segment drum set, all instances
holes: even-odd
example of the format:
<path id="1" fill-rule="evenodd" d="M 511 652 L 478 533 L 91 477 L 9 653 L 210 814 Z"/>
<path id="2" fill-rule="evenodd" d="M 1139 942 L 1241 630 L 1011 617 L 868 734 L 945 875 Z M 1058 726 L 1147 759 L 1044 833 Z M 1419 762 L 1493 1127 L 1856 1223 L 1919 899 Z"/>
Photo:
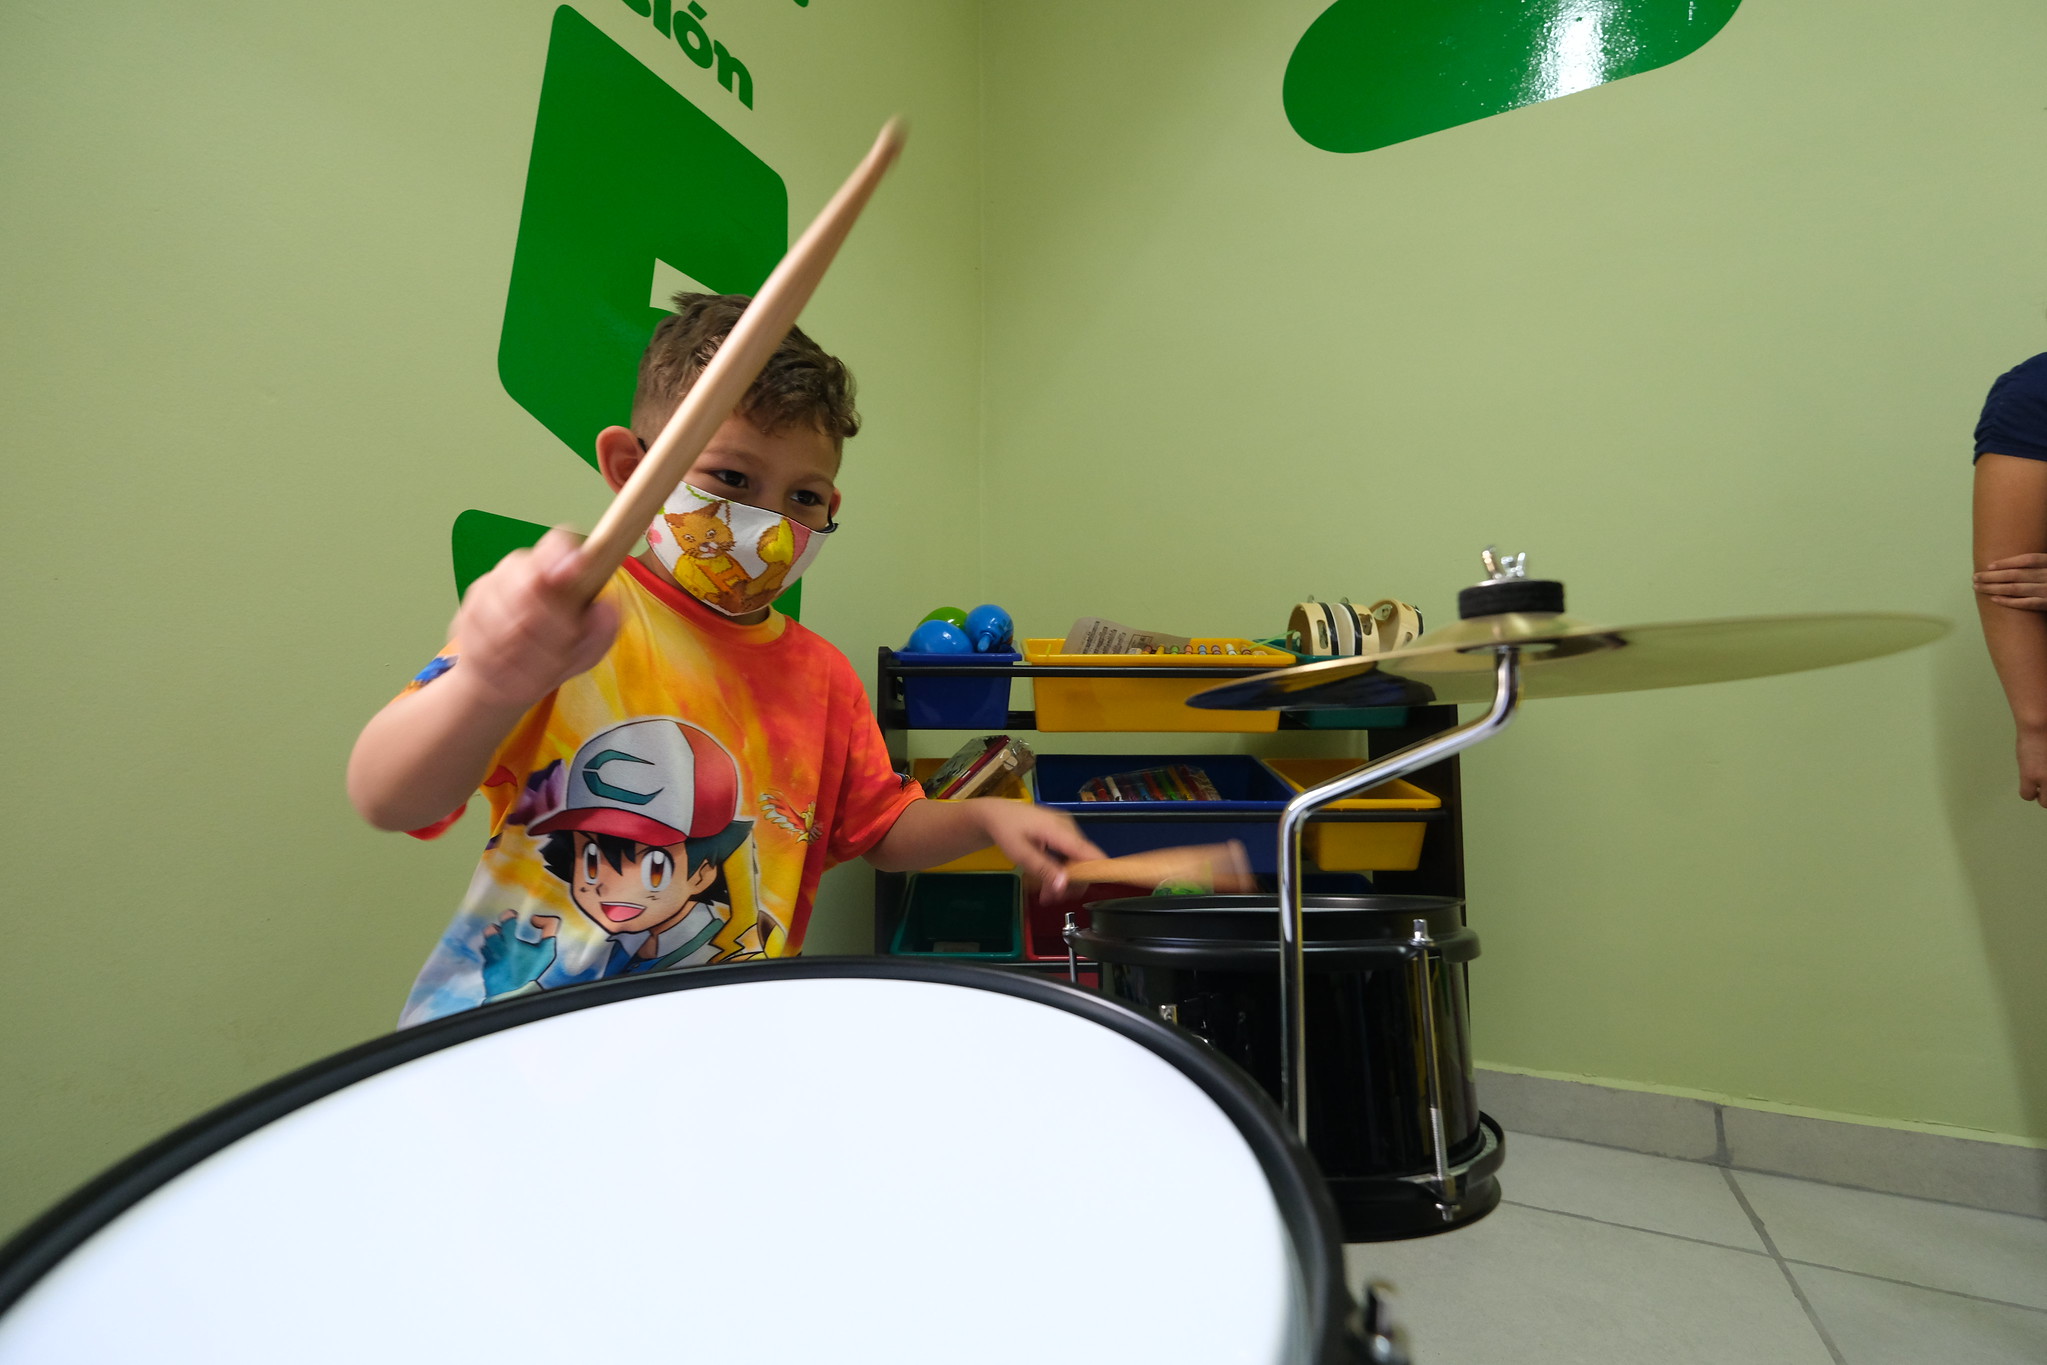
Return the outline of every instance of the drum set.
<path id="1" fill-rule="evenodd" d="M 1464 967 L 1479 951 L 1457 901 L 1401 896 L 1314 897 L 1303 895 L 1302 831 L 1317 810 L 1436 763 L 1502 731 L 1527 700 L 1653 689 L 1788 673 L 1869 659 L 1930 643 L 1949 629 L 1940 618 L 1890 613 L 1756 617 L 1612 627 L 1568 616 L 1561 582 L 1528 577 L 1526 554 L 1502 556 L 1489 546 L 1481 555 L 1487 577 L 1459 593 L 1459 621 L 1385 653 L 1321 662 L 1235 681 L 1196 694 L 1188 704 L 1208 708 L 1309 710 L 1483 702 L 1485 714 L 1297 795 L 1280 816 L 1277 895 L 1105 902 L 1072 947 L 1105 964 L 1104 988 L 1199 1032 L 1266 1085 L 1328 1178 L 1348 1241 L 1386 1240 L 1442 1231 L 1473 1221 L 1497 1206 L 1505 1136 L 1475 1102 Z"/>
<path id="2" fill-rule="evenodd" d="M 1487 552 L 1488 578 L 1460 595 L 1461 620 L 1398 649 L 1230 681 L 1192 704 L 1233 709 L 1485 703 L 1484 715 L 1299 795 L 1281 816 L 1277 895 L 1153 897 L 1100 903 L 1072 947 L 1103 964 L 1103 994 L 985 968 L 903 958 L 794 960 L 627 977 L 491 1005 L 377 1040 L 276 1081 L 176 1131 L 89 1184 L 0 1250 L 0 1365 L 491 1360 L 794 1362 L 1405 1362 L 1407 1354 L 1374 1294 L 1347 1291 L 1340 1243 L 1455 1228 L 1495 1206 L 1503 1140 L 1473 1092 L 1465 976 L 1479 943 L 1454 899 L 1303 895 L 1301 827 L 1320 807 L 1437 761 L 1500 731 L 1526 700 L 1762 676 L 1871 658 L 1934 640 L 1947 623 L 1910 615 L 1776 617 L 1614 628 L 1566 617 L 1561 586 Z"/>

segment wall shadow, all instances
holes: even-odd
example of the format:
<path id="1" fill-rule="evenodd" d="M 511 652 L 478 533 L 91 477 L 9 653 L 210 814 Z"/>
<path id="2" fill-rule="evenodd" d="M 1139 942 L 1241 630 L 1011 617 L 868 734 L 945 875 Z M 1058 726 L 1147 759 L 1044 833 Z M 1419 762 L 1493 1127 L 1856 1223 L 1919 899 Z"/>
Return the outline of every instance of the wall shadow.
<path id="1" fill-rule="evenodd" d="M 2047 1138 L 2047 993 L 2040 981 L 2047 964 L 2047 810 L 2018 799 L 2011 719 L 1982 641 L 1965 575 L 1958 570 L 1955 596 L 1940 606 L 1957 624 L 1956 636 L 1936 647 L 1932 684 L 1937 766 L 1943 810 L 1981 934 L 1988 971 L 1999 997 L 2029 1136 Z"/>

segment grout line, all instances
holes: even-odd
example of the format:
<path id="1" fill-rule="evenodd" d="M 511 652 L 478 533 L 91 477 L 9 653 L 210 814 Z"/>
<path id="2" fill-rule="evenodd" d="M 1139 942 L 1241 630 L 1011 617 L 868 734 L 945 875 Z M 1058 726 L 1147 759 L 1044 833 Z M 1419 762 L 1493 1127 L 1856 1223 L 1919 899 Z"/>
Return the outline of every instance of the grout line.
<path id="1" fill-rule="evenodd" d="M 1681 1156 L 1601 1140 L 1506 1128 L 1508 1136 L 1520 1135 L 1678 1162 L 1735 1170 L 1829 1188 L 1861 1192 L 1989 1214 L 2047 1222 L 2047 1213 L 2030 1213 L 2009 1209 L 1999 1209 L 1931 1195 L 1902 1193 L 1896 1190 L 1835 1180 L 1823 1180 L 1813 1176 L 1731 1161 L 1724 1149 L 1706 1157 Z"/>
<path id="2" fill-rule="evenodd" d="M 2027 1304 L 1922 1284 L 1892 1277 L 1804 1260 L 1785 1258 L 1788 1263 L 1858 1277 L 1992 1305 L 2013 1308 L 2040 1314 L 2047 1314 L 2047 1307 Z"/>
<path id="3" fill-rule="evenodd" d="M 1993 1208 L 1932 1195 L 1903 1193 L 1897 1190 L 1833 1180 L 1823 1180 L 1812 1176 L 1758 1166 L 1741 1165 L 1737 1163 L 1729 1168 L 1753 1174 L 1817 1185 L 1822 1187 L 1869 1193 L 1895 1199 L 1909 1200 L 1993 1215 L 2029 1219 L 2033 1221 L 2047 1221 L 2047 1214 L 2030 1213 L 2009 1209 Z"/>
<path id="4" fill-rule="evenodd" d="M 1537 1204 L 1502 1198 L 1501 1205 L 1522 1208 L 1623 1230 L 1636 1231 L 1750 1255 L 1769 1256 L 1786 1264 L 1818 1269 L 1951 1296 L 1995 1306 L 2008 1307 L 2047 1315 L 2047 1306 L 2028 1304 L 1944 1288 L 1824 1263 L 1782 1256 L 1758 1226 L 1758 1234 L 1772 1250 L 1744 1247 L 1628 1223 L 1619 1222 Z M 1758 1218 L 1743 1198 L 1743 1210 L 1755 1222 Z"/>
<path id="5" fill-rule="evenodd" d="M 1721 1166 L 1720 1171 L 1727 1185 L 1751 1223 L 1769 1256 L 1774 1260 L 1798 1302 L 1836 1365 L 1847 1365 L 1846 1359 L 1819 1317 L 1785 1259 L 1781 1254 L 1729 1168 Z"/>
<path id="6" fill-rule="evenodd" d="M 1714 1155 L 1710 1159 L 1710 1163 L 1724 1168 L 1733 1165 L 1726 1133 L 1725 1114 L 1725 1106 L 1715 1103 L 1713 1107 L 1713 1114 L 1716 1142 Z"/>
<path id="7" fill-rule="evenodd" d="M 1623 1223 L 1582 1214 L 1503 1198 L 1500 1203 L 1624 1230 L 1635 1231 L 1749 1255 L 1764 1256 L 1770 1254 L 1757 1248 L 1737 1246 L 1633 1224 Z"/>
<path id="8" fill-rule="evenodd" d="M 1518 1135 L 1550 1141 L 1564 1142 L 1642 1156 L 1691 1164 L 1719 1165 L 1717 1155 L 1699 1156 L 1679 1156 L 1665 1152 L 1596 1139 L 1530 1131 L 1503 1126 L 1504 1133 L 1510 1138 Z"/>

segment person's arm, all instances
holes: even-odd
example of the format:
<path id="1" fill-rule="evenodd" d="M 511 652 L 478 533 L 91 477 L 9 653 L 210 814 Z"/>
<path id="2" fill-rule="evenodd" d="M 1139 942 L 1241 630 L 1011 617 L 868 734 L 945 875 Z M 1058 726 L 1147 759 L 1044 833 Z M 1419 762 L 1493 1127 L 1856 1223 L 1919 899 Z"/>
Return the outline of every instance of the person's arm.
<path id="1" fill-rule="evenodd" d="M 936 866 L 995 844 L 1026 875 L 1042 881 L 1054 894 L 1065 888 L 1065 862 L 1103 857 L 1102 851 L 1082 835 L 1075 821 L 1065 812 L 998 798 L 977 798 L 959 801 L 915 800 L 905 807 L 885 836 L 864 855 L 878 870 L 891 872 L 916 870 Z"/>
<path id="2" fill-rule="evenodd" d="M 376 828 L 395 831 L 419 829 L 446 818 L 466 801 L 487 775 L 492 755 L 526 712 L 564 682 L 594 666 L 606 653 L 617 630 L 617 610 L 608 602 L 582 603 L 572 584 L 582 564 L 579 544 L 565 532 L 553 531 L 530 551 L 517 551 L 472 584 L 450 630 L 460 649 L 454 665 L 430 684 L 396 698 L 369 721 L 356 742 L 347 770 L 347 793 L 358 812 Z"/>
<path id="3" fill-rule="evenodd" d="M 1973 504 L 1974 560 L 1978 575 L 1978 604 L 1984 637 L 2016 724 L 2020 798 L 2047 806 L 2047 616 L 2025 604 L 2028 598 L 2001 602 L 2013 594 L 1984 592 L 1983 574 L 2023 573 L 2017 568 L 1993 570 L 1991 566 L 2020 557 L 2047 554 L 2047 461 L 1991 453 L 1979 456 L 1975 465 Z M 1994 585 L 2010 587 L 2010 579 L 1998 578 Z"/>

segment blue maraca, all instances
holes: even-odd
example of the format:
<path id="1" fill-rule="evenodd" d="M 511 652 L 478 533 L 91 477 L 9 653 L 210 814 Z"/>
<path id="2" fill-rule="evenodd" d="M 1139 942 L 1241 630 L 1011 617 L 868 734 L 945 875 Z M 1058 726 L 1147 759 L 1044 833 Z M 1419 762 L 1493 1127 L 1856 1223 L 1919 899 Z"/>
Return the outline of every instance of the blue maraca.
<path id="1" fill-rule="evenodd" d="M 967 633 L 950 622 L 942 620 L 925 620 L 914 629 L 906 645 L 906 652 L 944 654 L 974 652 Z"/>
<path id="2" fill-rule="evenodd" d="M 971 610 L 966 616 L 965 631 L 976 652 L 1007 652 L 1013 644 L 1014 627 L 1011 617 L 1002 607 L 992 604 L 984 604 Z"/>

